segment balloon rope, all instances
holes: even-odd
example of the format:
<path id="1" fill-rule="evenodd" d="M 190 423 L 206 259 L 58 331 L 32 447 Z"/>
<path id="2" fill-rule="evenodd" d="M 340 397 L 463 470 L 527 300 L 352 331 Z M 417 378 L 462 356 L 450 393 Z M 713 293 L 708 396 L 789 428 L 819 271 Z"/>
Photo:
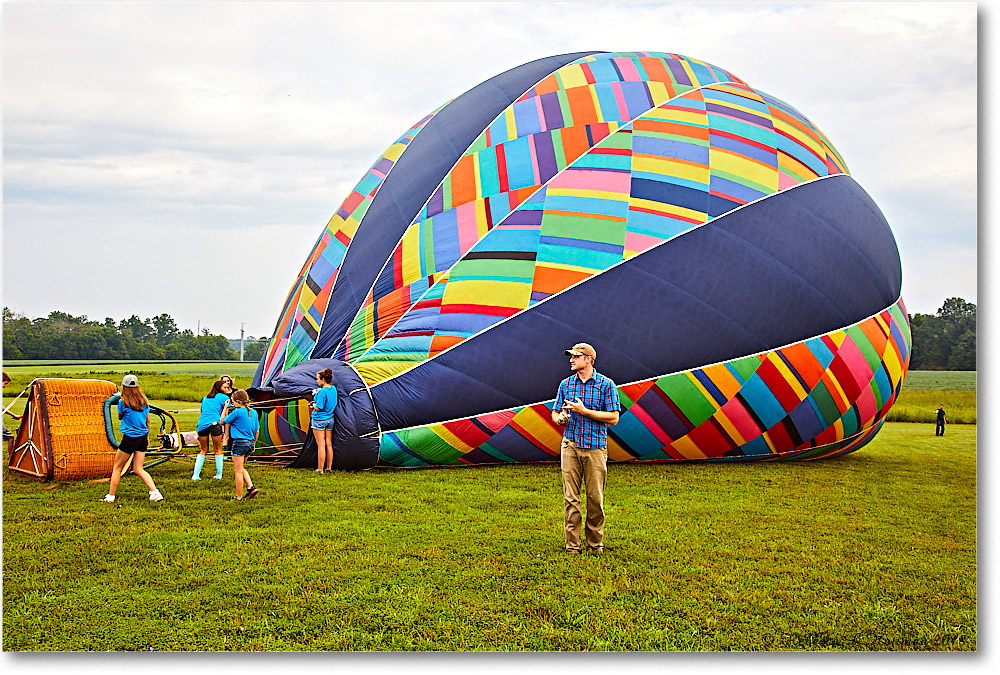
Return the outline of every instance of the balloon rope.
<path id="1" fill-rule="evenodd" d="M 29 382 L 29 385 L 22 390 L 11 402 L 10 404 L 3 409 L 3 414 L 11 414 L 9 411 L 10 409 L 24 393 L 30 389 L 31 385 Z"/>

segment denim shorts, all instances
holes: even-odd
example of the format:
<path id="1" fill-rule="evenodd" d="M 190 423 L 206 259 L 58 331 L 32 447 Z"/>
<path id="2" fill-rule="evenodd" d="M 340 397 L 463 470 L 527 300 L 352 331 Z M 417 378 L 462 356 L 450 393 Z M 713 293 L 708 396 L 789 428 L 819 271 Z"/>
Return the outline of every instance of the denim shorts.
<path id="1" fill-rule="evenodd" d="M 335 418 L 331 417 L 330 419 L 326 420 L 311 420 L 311 428 L 315 429 L 324 430 L 333 430 L 334 426 Z"/>
<path id="2" fill-rule="evenodd" d="M 230 449 L 232 457 L 245 457 L 249 456 L 253 453 L 255 444 L 254 441 L 245 439 L 230 439 Z"/>

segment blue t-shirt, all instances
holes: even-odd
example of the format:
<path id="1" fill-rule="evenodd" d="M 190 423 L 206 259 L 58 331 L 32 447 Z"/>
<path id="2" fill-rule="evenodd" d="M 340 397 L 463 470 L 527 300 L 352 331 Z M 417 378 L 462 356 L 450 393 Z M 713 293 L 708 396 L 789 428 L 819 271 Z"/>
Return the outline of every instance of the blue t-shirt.
<path id="1" fill-rule="evenodd" d="M 326 421 L 333 418 L 335 409 L 337 405 L 337 391 L 335 387 L 331 385 L 322 387 L 314 396 L 313 401 L 315 408 L 311 414 L 312 421 Z"/>
<path id="2" fill-rule="evenodd" d="M 202 399 L 201 406 L 201 412 L 197 424 L 197 430 L 201 431 L 209 427 L 213 424 L 219 423 L 225 403 L 230 399 L 226 394 L 219 392 L 213 397 L 206 397 Z"/>
<path id="3" fill-rule="evenodd" d="M 230 424 L 230 437 L 233 439 L 254 440 L 259 429 L 258 415 L 248 408 L 236 408 L 223 419 L 224 424 Z"/>
<path id="4" fill-rule="evenodd" d="M 137 411 L 126 405 L 123 399 L 119 399 L 118 404 L 118 411 L 121 418 L 120 425 L 120 430 L 123 435 L 134 437 L 141 437 L 148 434 L 148 415 L 150 408 L 147 404 L 142 411 Z"/>

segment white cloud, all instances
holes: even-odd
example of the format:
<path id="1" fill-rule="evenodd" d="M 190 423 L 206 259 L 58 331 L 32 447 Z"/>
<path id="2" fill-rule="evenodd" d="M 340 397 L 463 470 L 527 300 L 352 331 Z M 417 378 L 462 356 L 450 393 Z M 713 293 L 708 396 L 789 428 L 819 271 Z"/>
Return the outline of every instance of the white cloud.
<path id="1" fill-rule="evenodd" d="M 244 320 L 269 333 L 290 284 L 325 223 L 381 151 L 424 114 L 489 77 L 533 59 L 576 50 L 642 50 L 675 52 L 709 61 L 799 108 L 828 135 L 889 219 L 904 257 L 904 293 L 914 293 L 910 311 L 933 312 L 945 296 L 960 295 L 975 302 L 976 192 L 976 3 L 575 3 L 145 3 L 5 4 L 3 16 L 4 208 L 4 303 L 33 317 L 55 309 L 93 316 L 169 313 L 179 320 L 219 316 L 219 332 Z M 170 273 L 144 270 L 158 295 L 95 299 L 67 279 L 102 279 L 109 261 L 148 256 L 173 260 Z M 255 306 L 235 309 L 193 283 L 221 260 L 231 260 Z M 21 252 L 41 250 L 66 269 L 66 278 L 27 284 L 37 265 Z M 944 257 L 924 254 L 944 245 L 960 247 Z"/>

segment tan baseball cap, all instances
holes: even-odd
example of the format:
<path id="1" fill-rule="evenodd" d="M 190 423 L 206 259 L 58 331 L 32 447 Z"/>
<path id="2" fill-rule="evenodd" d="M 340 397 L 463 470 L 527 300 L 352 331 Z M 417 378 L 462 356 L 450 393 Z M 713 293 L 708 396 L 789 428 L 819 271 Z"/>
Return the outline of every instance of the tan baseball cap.
<path id="1" fill-rule="evenodd" d="M 596 351 L 589 343 L 577 343 L 572 348 L 565 350 L 565 356 L 580 355 L 587 355 L 592 357 L 596 362 Z"/>

